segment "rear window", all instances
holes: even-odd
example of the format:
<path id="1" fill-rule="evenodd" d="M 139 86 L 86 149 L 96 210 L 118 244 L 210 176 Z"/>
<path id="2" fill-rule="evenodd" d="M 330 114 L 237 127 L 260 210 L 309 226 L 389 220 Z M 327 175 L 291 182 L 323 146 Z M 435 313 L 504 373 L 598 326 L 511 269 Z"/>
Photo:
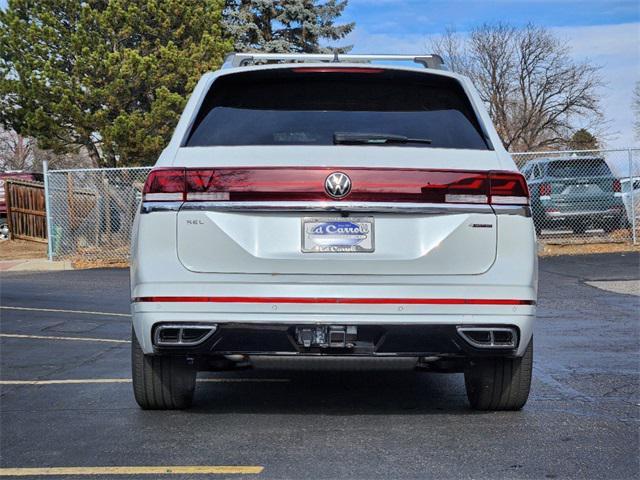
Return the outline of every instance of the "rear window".
<path id="1" fill-rule="evenodd" d="M 550 163 L 548 169 L 548 175 L 552 177 L 562 178 L 563 177 L 581 177 L 604 176 L 611 176 L 612 174 L 606 163 L 603 159 L 586 158 L 567 161 L 558 161 Z"/>
<path id="2" fill-rule="evenodd" d="M 186 142 L 186 146 L 295 145 L 333 145 L 335 133 L 396 135 L 416 139 L 428 140 L 432 143 L 402 143 L 403 146 L 486 150 L 490 148 L 465 92 L 456 80 L 437 75 L 378 69 L 371 69 L 374 73 L 314 72 L 308 68 L 255 71 L 223 76 L 216 80 L 205 99 Z"/>

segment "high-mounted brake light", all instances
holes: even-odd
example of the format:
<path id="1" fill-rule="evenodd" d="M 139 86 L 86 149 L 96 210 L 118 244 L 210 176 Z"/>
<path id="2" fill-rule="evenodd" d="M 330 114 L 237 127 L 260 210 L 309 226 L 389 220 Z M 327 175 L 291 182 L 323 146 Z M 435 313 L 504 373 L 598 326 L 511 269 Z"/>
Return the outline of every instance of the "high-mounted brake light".
<path id="1" fill-rule="evenodd" d="M 467 203 L 478 204 L 527 205 L 529 196 L 526 183 L 521 174 L 510 172 L 483 172 L 452 170 L 393 169 L 385 168 L 344 168 L 306 167 L 296 168 L 274 167 L 246 167 L 242 168 L 197 168 L 193 169 L 175 168 L 153 170 L 149 175 L 143 193 L 143 201 L 233 201 L 237 202 L 322 201 L 380 202 L 389 203 Z M 350 177 L 352 188 L 348 195 L 339 199 L 332 198 L 325 190 L 325 181 L 328 175 L 338 170 Z"/>
<path id="2" fill-rule="evenodd" d="M 384 70 L 379 68 L 363 67 L 299 67 L 297 68 L 293 68 L 293 72 L 298 73 L 360 73 L 367 74 L 380 73 Z"/>

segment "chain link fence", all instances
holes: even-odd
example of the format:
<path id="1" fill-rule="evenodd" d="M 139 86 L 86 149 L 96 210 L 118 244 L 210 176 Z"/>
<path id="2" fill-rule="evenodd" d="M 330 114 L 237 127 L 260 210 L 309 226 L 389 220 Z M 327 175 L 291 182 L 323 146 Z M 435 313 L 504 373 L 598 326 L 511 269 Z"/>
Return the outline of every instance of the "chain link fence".
<path id="1" fill-rule="evenodd" d="M 637 242 L 640 223 L 640 149 L 522 153 L 512 155 L 526 179 L 530 189 L 532 214 L 540 242 L 565 243 L 584 243 Z"/>
<path id="2" fill-rule="evenodd" d="M 526 178 L 530 189 L 533 216 L 540 243 L 637 242 L 640 225 L 640 149 L 527 153 L 512 154 L 514 159 Z M 132 223 L 140 201 L 142 188 L 150 167 L 128 168 L 58 170 L 46 172 L 48 217 L 50 239 L 49 246 L 52 259 L 71 259 L 115 261 L 128 260 Z"/>
<path id="3" fill-rule="evenodd" d="M 63 170 L 47 171 L 46 176 L 47 199 L 50 241 L 49 245 L 51 258 L 55 260 L 64 259 L 102 260 L 128 260 L 129 253 L 132 223 L 141 198 L 141 192 L 150 167 L 139 168 L 118 168 Z"/>

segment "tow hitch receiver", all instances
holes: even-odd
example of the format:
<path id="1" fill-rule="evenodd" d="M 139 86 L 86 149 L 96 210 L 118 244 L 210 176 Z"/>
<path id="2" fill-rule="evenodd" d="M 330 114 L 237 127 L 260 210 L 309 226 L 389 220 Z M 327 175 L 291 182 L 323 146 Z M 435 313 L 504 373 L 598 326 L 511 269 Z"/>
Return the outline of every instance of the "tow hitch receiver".
<path id="1" fill-rule="evenodd" d="M 306 348 L 316 347 L 325 348 L 354 348 L 357 337 L 357 326 L 305 326 L 296 328 L 296 342 Z"/>

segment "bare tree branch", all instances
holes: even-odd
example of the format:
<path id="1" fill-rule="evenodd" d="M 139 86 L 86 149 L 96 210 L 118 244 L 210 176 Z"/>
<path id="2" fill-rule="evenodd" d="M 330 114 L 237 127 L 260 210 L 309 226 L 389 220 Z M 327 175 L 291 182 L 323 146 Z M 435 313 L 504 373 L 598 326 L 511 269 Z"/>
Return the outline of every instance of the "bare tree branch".
<path id="1" fill-rule="evenodd" d="M 587 62 L 576 62 L 570 58 L 570 49 L 558 38 L 544 28 L 533 25 L 517 28 L 505 23 L 483 25 L 475 29 L 465 38 L 450 29 L 430 43 L 431 49 L 442 56 L 450 69 L 470 77 L 488 108 L 489 113 L 506 148 L 513 151 L 535 150 L 565 146 L 578 128 L 577 123 L 603 123 L 597 90 L 603 85 L 600 75 L 600 68 Z"/>
<path id="2" fill-rule="evenodd" d="M 0 132 L 0 170 L 25 170 L 28 166 L 32 157 L 32 143 L 27 139 L 14 131 L 7 131 L 3 129 Z"/>
<path id="3" fill-rule="evenodd" d="M 0 171 L 14 170 L 23 171 L 41 171 L 43 161 L 47 160 L 51 168 L 68 168 L 98 166 L 92 160 L 88 152 L 83 149 L 78 149 L 65 153 L 59 154 L 52 151 L 40 148 L 34 138 L 24 137 L 12 130 L 6 130 L 0 126 Z"/>

